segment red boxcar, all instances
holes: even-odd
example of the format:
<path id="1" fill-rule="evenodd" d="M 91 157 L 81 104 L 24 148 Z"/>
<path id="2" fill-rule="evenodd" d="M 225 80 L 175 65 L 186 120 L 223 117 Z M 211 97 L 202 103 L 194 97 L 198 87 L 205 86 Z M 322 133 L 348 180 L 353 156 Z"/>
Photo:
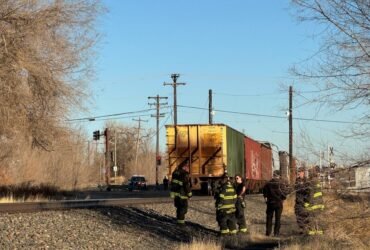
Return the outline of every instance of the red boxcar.
<path id="1" fill-rule="evenodd" d="M 261 148 L 260 143 L 248 137 L 244 137 L 245 155 L 244 153 L 245 161 L 245 167 L 246 179 L 249 180 L 260 180 L 261 178 Z"/>
<path id="2" fill-rule="evenodd" d="M 261 148 L 261 172 L 261 179 L 267 181 L 269 181 L 271 178 L 272 180 L 273 164 L 272 149 L 270 145 L 261 143 Z"/>

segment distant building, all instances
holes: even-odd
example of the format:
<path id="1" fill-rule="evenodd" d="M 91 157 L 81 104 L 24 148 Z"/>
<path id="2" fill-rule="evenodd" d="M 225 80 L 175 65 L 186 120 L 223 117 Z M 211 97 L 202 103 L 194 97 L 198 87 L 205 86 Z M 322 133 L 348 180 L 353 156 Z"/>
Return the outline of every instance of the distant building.
<path id="1" fill-rule="evenodd" d="M 364 162 L 356 163 L 347 168 L 331 170 L 332 171 L 326 171 L 326 177 L 332 178 L 335 183 L 337 188 L 341 188 L 361 190 L 370 188 L 370 161 L 366 161 Z M 329 178 L 324 178 L 327 179 Z"/>
<path id="2" fill-rule="evenodd" d="M 355 188 L 357 189 L 361 189 L 370 188 L 370 162 L 366 163 L 364 163 L 352 166 L 351 168 L 353 168 L 355 173 Z"/>

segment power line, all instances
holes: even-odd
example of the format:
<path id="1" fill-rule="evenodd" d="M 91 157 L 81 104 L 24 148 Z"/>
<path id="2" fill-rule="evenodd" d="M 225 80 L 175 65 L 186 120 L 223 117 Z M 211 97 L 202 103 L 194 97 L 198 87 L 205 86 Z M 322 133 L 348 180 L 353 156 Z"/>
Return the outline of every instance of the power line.
<path id="1" fill-rule="evenodd" d="M 156 109 L 144 109 L 146 110 L 142 110 L 126 112 L 111 114 L 96 116 L 87 117 L 81 118 L 69 119 L 65 121 L 71 121 L 86 120 L 90 120 L 88 121 L 94 120 L 98 118 L 102 118 L 109 117 L 117 116 L 129 114 L 139 113 L 148 112 Z"/>
<path id="2" fill-rule="evenodd" d="M 213 94 L 218 95 L 228 96 L 232 96 L 237 97 L 237 96 L 242 97 L 254 97 L 267 96 L 276 95 L 280 95 L 283 93 L 272 93 L 256 94 L 237 94 L 227 93 L 217 92 L 213 92 Z"/>
<path id="3" fill-rule="evenodd" d="M 366 125 L 370 125 L 370 123 L 366 122 L 357 122 L 347 121 L 335 120 L 315 119 L 309 118 L 295 117 L 292 119 L 297 120 L 309 121 L 320 122 L 336 123 L 349 124 L 355 124 Z M 214 111 L 224 113 L 236 114 L 253 116 L 262 117 L 272 118 L 283 119 L 287 119 L 287 117 L 283 116 L 270 115 L 254 113 L 242 112 L 233 111 L 223 110 L 214 109 Z M 209 110 L 204 108 L 199 107 L 191 106 L 178 105 L 178 107 L 194 109 L 203 110 Z"/>
<path id="4" fill-rule="evenodd" d="M 89 121 L 93 121 L 99 118 L 111 117 L 125 115 L 129 114 L 142 113 L 152 111 L 157 109 L 155 108 L 149 108 L 151 109 L 147 109 L 135 111 L 124 112 L 120 113 L 110 114 L 97 116 L 85 117 L 81 118 L 67 119 L 66 121 L 70 122 L 71 121 L 81 121 L 85 120 Z M 168 106 L 164 106 L 163 108 L 168 108 Z"/>

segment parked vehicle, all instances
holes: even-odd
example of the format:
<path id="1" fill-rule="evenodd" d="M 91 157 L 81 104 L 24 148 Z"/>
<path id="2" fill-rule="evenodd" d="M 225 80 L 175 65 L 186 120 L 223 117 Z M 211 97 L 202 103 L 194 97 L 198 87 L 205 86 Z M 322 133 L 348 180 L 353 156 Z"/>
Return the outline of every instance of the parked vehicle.
<path id="1" fill-rule="evenodd" d="M 147 182 L 144 176 L 142 175 L 133 175 L 130 179 L 129 183 L 128 188 L 129 191 L 138 190 L 146 190 L 147 188 Z"/>

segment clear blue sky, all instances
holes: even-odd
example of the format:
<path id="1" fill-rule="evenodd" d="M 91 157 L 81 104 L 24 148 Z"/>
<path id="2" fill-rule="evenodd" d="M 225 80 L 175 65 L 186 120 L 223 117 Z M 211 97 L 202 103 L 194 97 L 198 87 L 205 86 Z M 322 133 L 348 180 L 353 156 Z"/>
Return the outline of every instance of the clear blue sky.
<path id="1" fill-rule="evenodd" d="M 104 35 L 98 50 L 96 79 L 91 83 L 94 104 L 88 113 L 75 115 L 77 117 L 94 116 L 149 109 L 147 96 L 167 96 L 169 104 L 173 103 L 172 86 L 163 86 L 163 82 L 171 82 L 170 73 L 177 73 L 181 75 L 178 82 L 186 82 L 187 85 L 178 87 L 178 104 L 203 108 L 208 108 L 208 90 L 212 89 L 214 93 L 213 100 L 215 109 L 280 116 L 284 116 L 288 106 L 288 91 L 282 91 L 281 85 L 293 85 L 296 90 L 305 91 L 314 89 L 295 81 L 288 72 L 289 67 L 313 54 L 318 47 L 318 41 L 308 37 L 319 29 L 309 24 L 298 24 L 288 1 L 242 0 L 227 1 L 193 0 L 181 1 L 159 0 L 138 0 L 132 1 L 104 0 L 109 12 L 102 19 L 99 28 Z M 213 122 L 226 124 L 258 140 L 270 141 L 278 145 L 281 150 L 288 150 L 288 120 L 216 112 Z M 298 121 L 294 123 L 295 140 L 299 140 L 299 131 L 304 128 L 317 141 L 329 142 L 338 150 L 347 151 L 354 147 L 351 141 L 340 139 L 332 130 L 345 128 L 344 125 Z M 313 107 L 305 105 L 294 110 L 294 115 L 305 118 L 350 120 L 352 116 L 348 113 L 333 114 L 330 110 L 324 109 L 317 113 Z M 208 114 L 206 110 L 178 108 L 178 123 L 208 123 Z M 93 130 L 102 129 L 105 121 L 82 123 L 91 135 Z M 155 119 L 147 116 L 141 118 L 151 120 L 143 126 L 155 129 Z M 172 116 L 168 113 L 161 121 L 161 125 L 172 123 Z M 165 130 L 161 128 L 161 149 L 165 150 Z M 294 96 L 294 104 L 299 105 L 306 101 L 302 96 Z M 119 119 L 118 121 L 135 126 L 131 118 Z M 168 108 L 161 112 L 171 112 Z M 147 115 L 155 112 L 143 113 Z"/>

